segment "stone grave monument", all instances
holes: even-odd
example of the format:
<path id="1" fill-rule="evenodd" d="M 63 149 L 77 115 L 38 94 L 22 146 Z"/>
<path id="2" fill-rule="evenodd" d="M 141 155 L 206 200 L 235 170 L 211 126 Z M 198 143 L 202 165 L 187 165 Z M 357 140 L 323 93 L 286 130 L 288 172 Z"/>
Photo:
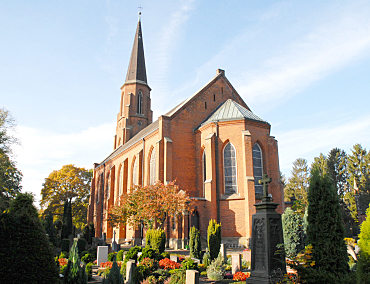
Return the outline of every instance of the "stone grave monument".
<path id="1" fill-rule="evenodd" d="M 102 262 L 107 262 L 108 260 L 108 246 L 98 246 L 97 249 L 97 264 L 99 267 Z"/>
<path id="2" fill-rule="evenodd" d="M 267 174 L 265 173 L 259 182 L 263 185 L 263 196 L 260 203 L 254 205 L 258 211 L 252 216 L 252 235 L 251 258 L 251 277 L 247 279 L 247 283 L 260 284 L 268 284 L 270 279 L 274 278 L 277 274 L 281 275 L 285 274 L 286 270 L 285 256 L 284 252 L 276 256 L 275 253 L 278 249 L 276 245 L 284 243 L 281 218 L 281 214 L 277 213 L 275 210 L 279 204 L 272 202 L 272 198 L 268 195 L 268 185 L 271 181 Z"/>

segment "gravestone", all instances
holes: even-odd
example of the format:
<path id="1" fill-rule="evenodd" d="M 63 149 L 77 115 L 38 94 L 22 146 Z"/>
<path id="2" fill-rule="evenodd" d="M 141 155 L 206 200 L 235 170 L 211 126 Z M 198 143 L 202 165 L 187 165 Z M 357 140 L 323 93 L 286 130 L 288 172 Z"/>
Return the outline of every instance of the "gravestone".
<path id="1" fill-rule="evenodd" d="M 251 251 L 248 249 L 244 249 L 243 252 L 243 260 L 251 262 Z"/>
<path id="2" fill-rule="evenodd" d="M 232 261 L 232 274 L 236 274 L 235 273 L 242 270 L 242 265 L 241 254 L 233 254 L 231 255 Z"/>
<path id="3" fill-rule="evenodd" d="M 112 250 L 114 252 L 118 252 L 120 249 L 120 247 L 115 240 L 115 237 L 116 233 L 117 232 L 113 231 L 113 235 Z"/>
<path id="4" fill-rule="evenodd" d="M 175 261 L 173 262 L 179 263 L 179 257 L 175 255 L 170 255 L 170 260 Z"/>
<path id="5" fill-rule="evenodd" d="M 186 270 L 186 284 L 199 284 L 199 272 L 196 270 Z"/>
<path id="6" fill-rule="evenodd" d="M 252 216 L 252 230 L 251 263 L 251 276 L 248 280 L 248 284 L 268 284 L 270 279 L 275 275 L 280 274 L 282 275 L 286 273 L 286 265 L 284 251 L 279 255 L 274 255 L 277 250 L 277 245 L 284 243 L 281 218 L 281 214 L 277 213 L 275 210 L 279 204 L 272 202 L 272 198 L 268 195 L 268 184 L 272 181 L 265 173 L 259 182 L 263 185 L 263 196 L 260 203 L 254 205 L 258 211 Z"/>
<path id="7" fill-rule="evenodd" d="M 225 244 L 223 242 L 220 246 L 220 250 L 222 257 L 223 255 L 224 262 L 227 262 L 227 249 Z"/>
<path id="8" fill-rule="evenodd" d="M 134 284 L 132 280 L 133 272 L 134 270 L 136 265 L 135 260 L 130 259 L 126 264 L 126 282 L 124 283 L 130 284 Z"/>
<path id="9" fill-rule="evenodd" d="M 107 262 L 108 260 L 108 246 L 98 246 L 97 249 L 97 264 L 99 267 L 102 262 Z"/>

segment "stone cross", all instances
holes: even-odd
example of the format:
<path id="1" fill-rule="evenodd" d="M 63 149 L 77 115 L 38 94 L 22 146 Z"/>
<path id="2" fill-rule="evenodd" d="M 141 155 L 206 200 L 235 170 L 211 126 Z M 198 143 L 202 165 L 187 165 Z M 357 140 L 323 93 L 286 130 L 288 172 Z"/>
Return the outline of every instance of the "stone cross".
<path id="1" fill-rule="evenodd" d="M 262 179 L 259 180 L 259 183 L 262 184 L 263 184 L 263 197 L 265 200 L 269 199 L 268 192 L 268 184 L 273 180 L 269 177 L 268 177 L 267 173 L 264 173 Z"/>
<path id="2" fill-rule="evenodd" d="M 116 233 L 117 232 L 113 231 L 113 242 L 115 242 L 115 237 Z"/>

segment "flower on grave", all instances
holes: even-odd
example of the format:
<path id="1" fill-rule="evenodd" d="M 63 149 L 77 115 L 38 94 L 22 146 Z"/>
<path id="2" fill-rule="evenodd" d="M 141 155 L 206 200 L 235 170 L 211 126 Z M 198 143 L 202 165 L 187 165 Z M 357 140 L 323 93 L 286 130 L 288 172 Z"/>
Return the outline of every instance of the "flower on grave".
<path id="1" fill-rule="evenodd" d="M 65 258 L 60 258 L 59 260 L 58 258 L 59 264 L 61 267 L 67 264 L 68 262 L 69 261 Z"/>
<path id="2" fill-rule="evenodd" d="M 246 279 L 250 277 L 250 273 L 249 272 L 246 274 L 240 271 L 238 271 L 238 272 L 234 274 L 233 279 L 233 280 L 240 281 L 246 281 Z"/>
<path id="3" fill-rule="evenodd" d="M 179 269 L 181 266 L 181 264 L 175 263 L 177 262 L 171 260 L 167 258 L 165 258 L 159 261 L 159 267 L 162 269 L 170 270 L 171 269 Z"/>

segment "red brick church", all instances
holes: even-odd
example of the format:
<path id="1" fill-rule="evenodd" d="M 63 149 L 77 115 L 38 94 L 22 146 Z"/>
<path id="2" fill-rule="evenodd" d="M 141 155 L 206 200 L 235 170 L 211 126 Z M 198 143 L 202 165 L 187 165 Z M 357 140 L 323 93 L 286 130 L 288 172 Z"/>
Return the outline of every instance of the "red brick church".
<path id="1" fill-rule="evenodd" d="M 148 185 L 158 180 L 165 182 L 175 180 L 180 189 L 186 191 L 195 202 L 194 212 L 177 218 L 167 218 L 165 228 L 170 247 L 181 248 L 186 244 L 190 226 L 196 226 L 201 230 L 201 234 L 205 239 L 209 220 L 214 219 L 222 223 L 222 236 L 224 244 L 247 245 L 252 232 L 252 216 L 256 211 L 253 205 L 258 202 L 262 194 L 262 186 L 257 182 L 265 171 L 272 179 L 269 189 L 274 201 L 280 204 L 278 211 L 283 213 L 284 199 L 283 189 L 279 179 L 279 165 L 277 141 L 270 134 L 271 125 L 253 113 L 225 76 L 225 71 L 218 69 L 215 76 L 197 92 L 153 122 L 153 113 L 151 109 L 151 89 L 148 84 L 145 63 L 141 23 L 139 18 L 129 65 L 125 82 L 121 88 L 121 100 L 118 109 L 116 133 L 114 140 L 114 150 L 100 163 L 95 163 L 88 214 L 88 222 L 94 222 L 97 237 L 101 237 L 105 233 L 109 244 L 112 240 L 114 230 L 116 234 L 116 241 L 121 244 L 127 239 L 133 239 L 135 244 L 140 244 L 144 231 L 127 226 L 118 228 L 110 227 L 106 220 L 108 209 L 119 200 L 120 195 L 130 191 L 131 185 Z"/>

